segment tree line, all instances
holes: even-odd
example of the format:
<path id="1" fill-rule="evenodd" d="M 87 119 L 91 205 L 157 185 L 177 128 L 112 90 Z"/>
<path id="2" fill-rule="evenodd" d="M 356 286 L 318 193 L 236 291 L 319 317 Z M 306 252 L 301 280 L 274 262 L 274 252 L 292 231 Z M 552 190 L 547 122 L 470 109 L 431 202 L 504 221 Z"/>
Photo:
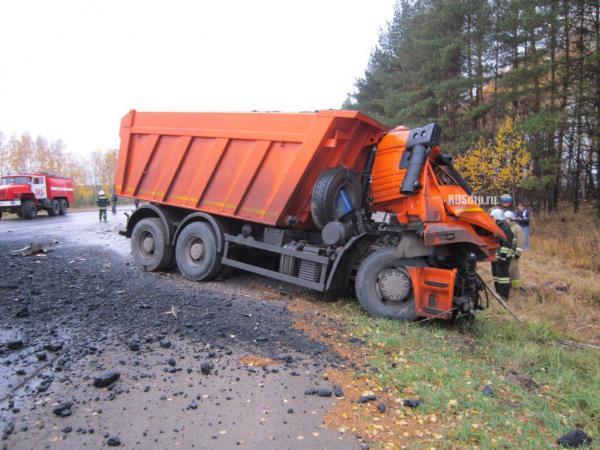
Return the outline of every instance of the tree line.
<path id="1" fill-rule="evenodd" d="M 526 169 L 512 187 L 515 195 L 547 210 L 554 210 L 560 201 L 569 201 L 577 212 L 583 200 L 595 201 L 600 219 L 600 27 L 600 1 L 590 0 L 400 0 L 372 55 L 366 71 L 344 104 L 345 108 L 358 109 L 391 126 L 401 124 L 415 127 L 435 120 L 443 126 L 444 150 L 460 155 L 462 165 L 471 168 L 470 181 L 479 186 L 493 184 L 498 175 L 498 165 L 483 163 L 494 154 L 498 144 L 498 136 L 508 117 L 529 156 Z M 510 154 L 500 165 L 513 163 Z M 472 167 L 480 158 L 481 170 Z"/>
<path id="2" fill-rule="evenodd" d="M 110 193 L 113 188 L 113 182 L 117 158 L 117 150 L 111 149 L 103 151 L 97 150 L 86 156 L 77 156 L 67 151 L 64 143 L 60 140 L 52 141 L 40 136 L 34 138 L 27 133 L 7 138 L 0 131 L 0 175 L 19 173 L 43 172 L 72 178 L 75 186 L 74 188 L 77 205 L 93 205 L 98 190 L 102 189 Z"/>

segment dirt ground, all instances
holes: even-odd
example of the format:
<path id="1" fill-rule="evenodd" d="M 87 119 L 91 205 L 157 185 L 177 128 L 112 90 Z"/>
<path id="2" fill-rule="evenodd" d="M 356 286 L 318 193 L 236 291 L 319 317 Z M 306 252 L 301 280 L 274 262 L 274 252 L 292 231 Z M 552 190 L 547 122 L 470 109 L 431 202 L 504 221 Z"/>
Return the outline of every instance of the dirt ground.
<path id="1" fill-rule="evenodd" d="M 56 218 L 41 216 L 32 221 L 13 219 L 0 221 L 0 428 L 3 449 L 58 448 L 94 448 L 118 445 L 128 448 L 300 448 L 349 449 L 365 446 L 353 433 L 324 428 L 324 415 L 339 402 L 333 384 L 324 373 L 346 367 L 345 360 L 324 343 L 315 341 L 293 325 L 294 318 L 287 306 L 292 300 L 288 286 L 246 274 L 236 274 L 229 280 L 200 284 L 187 281 L 175 272 L 166 274 L 142 273 L 133 266 L 128 240 L 116 233 L 126 218 L 121 210 L 105 224 L 98 223 L 96 212 L 79 212 Z M 13 256 L 9 252 L 33 242 L 43 244 L 50 252 L 32 256 Z M 94 387 L 95 379 L 112 371 L 117 373 L 119 378 L 107 387 Z M 312 295 L 305 291 L 294 291 L 293 297 Z M 315 395 L 305 395 L 305 390 L 320 389 Z"/>

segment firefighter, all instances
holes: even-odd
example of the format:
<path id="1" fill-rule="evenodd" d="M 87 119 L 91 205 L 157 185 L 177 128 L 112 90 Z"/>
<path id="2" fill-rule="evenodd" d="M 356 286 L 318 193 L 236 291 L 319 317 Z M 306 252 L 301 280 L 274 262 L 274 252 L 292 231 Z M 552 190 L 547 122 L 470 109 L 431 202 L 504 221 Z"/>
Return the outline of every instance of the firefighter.
<path id="1" fill-rule="evenodd" d="M 519 260 L 523 252 L 525 243 L 525 233 L 522 227 L 517 222 L 517 217 L 515 213 L 511 211 L 506 211 L 505 216 L 506 220 L 514 236 L 512 250 L 512 256 L 509 267 L 509 273 L 512 289 L 522 289 L 522 281 L 520 277 L 519 264 Z"/>
<path id="2" fill-rule="evenodd" d="M 112 214 L 116 214 L 117 211 L 116 210 L 118 197 L 117 197 L 116 193 L 113 192 L 111 198 L 111 202 Z"/>
<path id="3" fill-rule="evenodd" d="M 511 210 L 511 208 L 513 204 L 513 199 L 511 195 L 509 194 L 502 194 L 500 198 L 500 202 L 501 208 L 504 212 Z"/>
<path id="4" fill-rule="evenodd" d="M 110 201 L 103 190 L 100 190 L 97 197 L 96 202 L 97 205 L 99 209 L 99 221 L 103 220 L 107 223 L 107 208 L 110 204 Z"/>
<path id="5" fill-rule="evenodd" d="M 489 213 L 505 234 L 507 240 L 499 239 L 500 246 L 496 254 L 496 260 L 492 264 L 492 273 L 496 292 L 507 301 L 510 293 L 510 278 L 509 269 L 512 252 L 512 247 L 514 236 L 510 228 L 505 220 L 505 214 L 500 208 L 496 208 Z"/>

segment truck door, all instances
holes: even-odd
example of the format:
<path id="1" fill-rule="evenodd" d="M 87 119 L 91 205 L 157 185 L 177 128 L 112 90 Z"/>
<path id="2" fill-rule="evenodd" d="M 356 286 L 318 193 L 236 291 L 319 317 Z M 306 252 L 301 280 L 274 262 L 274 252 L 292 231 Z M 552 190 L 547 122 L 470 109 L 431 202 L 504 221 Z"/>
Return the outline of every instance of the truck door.
<path id="1" fill-rule="evenodd" d="M 32 190 L 37 200 L 47 199 L 47 194 L 46 181 L 44 176 L 32 176 Z"/>

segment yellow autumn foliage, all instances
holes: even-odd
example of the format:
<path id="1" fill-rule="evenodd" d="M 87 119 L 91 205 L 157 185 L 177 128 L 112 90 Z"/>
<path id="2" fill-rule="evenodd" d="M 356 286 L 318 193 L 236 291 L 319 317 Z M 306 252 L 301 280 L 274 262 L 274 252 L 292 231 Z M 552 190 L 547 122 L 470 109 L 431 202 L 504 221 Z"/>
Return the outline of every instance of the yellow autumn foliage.
<path id="1" fill-rule="evenodd" d="M 489 145 L 481 138 L 471 150 L 455 159 L 455 165 L 472 187 L 475 193 L 479 195 L 499 195 L 503 193 L 513 193 L 522 186 L 530 171 L 531 156 L 525 145 L 525 140 L 523 135 L 515 126 L 513 119 L 507 116 L 500 124 L 499 128 L 492 141 Z"/>

